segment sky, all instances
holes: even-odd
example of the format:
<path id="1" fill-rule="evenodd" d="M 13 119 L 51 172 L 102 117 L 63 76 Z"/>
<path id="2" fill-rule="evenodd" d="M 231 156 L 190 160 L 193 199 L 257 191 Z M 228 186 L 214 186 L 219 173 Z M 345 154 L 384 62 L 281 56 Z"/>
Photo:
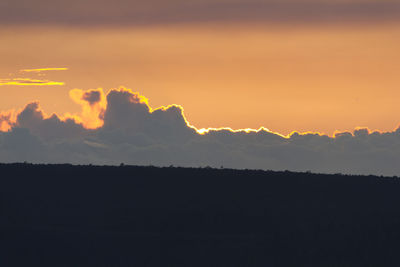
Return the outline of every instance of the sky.
<path id="1" fill-rule="evenodd" d="M 204 128 L 258 129 L 262 127 L 287 138 L 293 132 L 302 133 L 317 132 L 333 139 L 336 132 L 350 132 L 354 138 L 355 129 L 368 128 L 368 132 L 395 133 L 400 121 L 397 110 L 399 96 L 400 68 L 400 2 L 387 0 L 212 0 L 172 1 L 151 0 L 147 1 L 109 0 L 66 1 L 35 0 L 6 0 L 0 2 L 0 108 L 3 112 L 0 128 L 5 132 L 21 126 L 16 116 L 28 107 L 28 103 L 38 102 L 38 108 L 50 117 L 54 112 L 59 119 L 73 118 L 87 130 L 102 126 L 104 122 L 101 112 L 107 110 L 107 95 L 120 87 L 131 88 L 131 93 L 137 92 L 148 99 L 148 106 L 153 109 L 174 104 L 181 106 L 188 124 L 198 130 Z M 99 88 L 103 99 L 94 111 L 82 95 L 89 90 Z"/>

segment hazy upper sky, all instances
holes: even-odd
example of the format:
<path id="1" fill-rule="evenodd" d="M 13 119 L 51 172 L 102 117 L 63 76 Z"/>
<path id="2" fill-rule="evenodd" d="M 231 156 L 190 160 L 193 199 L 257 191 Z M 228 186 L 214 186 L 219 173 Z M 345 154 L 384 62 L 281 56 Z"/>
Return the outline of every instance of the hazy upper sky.
<path id="1" fill-rule="evenodd" d="M 400 67 L 400 2 L 386 0 L 307 0 L 263 1 L 245 0 L 139 1 L 117 0 L 60 1 L 50 0 L 2 0 L 0 6 L 0 110 L 20 108 L 32 100 L 39 100 L 43 109 L 48 113 L 78 112 L 81 108 L 66 97 L 72 88 L 88 89 L 101 87 L 107 89 L 124 85 L 147 96 L 152 107 L 174 103 L 182 105 L 191 124 L 199 128 L 208 127 L 256 128 L 264 126 L 271 130 L 286 134 L 292 131 L 318 131 L 332 134 L 334 130 L 351 130 L 358 126 L 366 126 L 372 129 L 392 130 L 399 124 L 400 118 L 397 114 L 400 78 L 398 74 Z M 56 68 L 52 70 L 26 71 L 20 70 Z"/>
<path id="2" fill-rule="evenodd" d="M 199 22 L 223 22 L 264 21 L 262 22 L 285 24 L 330 22 L 337 23 L 342 21 L 353 22 L 399 21 L 400 3 L 395 0 L 171 0 L 167 1 L 159 0 L 136 1 L 128 0 L 57 0 L 3 0 L 0 4 L 0 12 L 1 22 L 8 24 L 27 24 L 31 23 L 102 26 L 106 25 L 123 26 L 175 23 L 185 24 Z"/>

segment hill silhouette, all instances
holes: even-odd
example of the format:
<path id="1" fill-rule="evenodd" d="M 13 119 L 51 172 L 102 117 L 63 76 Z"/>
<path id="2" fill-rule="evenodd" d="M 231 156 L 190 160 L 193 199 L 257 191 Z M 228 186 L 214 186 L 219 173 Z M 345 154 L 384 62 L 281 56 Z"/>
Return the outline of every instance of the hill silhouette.
<path id="1" fill-rule="evenodd" d="M 394 177 L 330 175 L 303 173 L 201 168 L 168 168 L 125 166 L 97 166 L 0 164 L 0 226 L 2 230 L 0 266 L 255 266 L 400 266 L 400 180 Z"/>

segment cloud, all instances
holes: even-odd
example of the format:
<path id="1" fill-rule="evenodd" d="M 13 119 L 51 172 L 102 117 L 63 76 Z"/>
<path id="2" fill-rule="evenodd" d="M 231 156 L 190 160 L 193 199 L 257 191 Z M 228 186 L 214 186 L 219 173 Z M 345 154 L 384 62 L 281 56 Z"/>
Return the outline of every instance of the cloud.
<path id="1" fill-rule="evenodd" d="M 62 119 L 55 114 L 48 116 L 41 110 L 38 102 L 32 102 L 25 107 L 17 116 L 14 128 L 21 128 L 28 129 L 33 135 L 38 137 L 45 141 L 63 140 L 80 138 L 85 135 L 87 130 L 82 125 L 78 123 L 72 118 L 68 118 Z"/>
<path id="2" fill-rule="evenodd" d="M 86 1 L 70 0 L 57 1 L 39 0 L 35 1 L 15 0 L 0 1 L 0 24 L 5 25 L 16 24 L 20 25 L 47 24 L 99 26 L 104 25 L 140 25 L 174 23 L 223 22 L 243 22 L 250 21 L 285 24 L 314 23 L 355 23 L 398 22 L 400 18 L 400 5 L 399 1 L 383 0 L 345 0 L 341 1 L 307 0 L 198 0 L 187 1 L 175 0 L 170 1 L 154 0 L 143 1 L 133 0 L 90 0 Z"/>
<path id="3" fill-rule="evenodd" d="M 0 137 L 1 142 L 0 151 L 0 162 L 22 162 L 26 161 L 38 163 L 40 162 L 44 162 L 48 160 L 45 145 L 41 142 L 39 138 L 31 134 L 28 129 L 14 127 L 10 132 L 3 133 Z"/>
<path id="4" fill-rule="evenodd" d="M 100 102 L 102 94 L 101 95 L 101 91 L 97 91 L 93 90 L 92 91 L 84 92 L 81 99 L 87 101 L 90 105 L 94 105 Z"/>
<path id="5" fill-rule="evenodd" d="M 151 143 L 159 143 L 168 142 L 168 144 L 177 143 L 184 141 L 196 134 L 195 129 L 189 126 L 184 116 L 182 107 L 175 105 L 153 109 L 149 106 L 148 101 L 145 97 L 128 89 L 121 88 L 117 90 L 111 90 L 107 96 L 107 107 L 104 113 L 104 126 L 99 131 L 102 136 L 107 136 L 113 140 L 119 140 L 116 142 L 131 142 L 140 143 L 139 139 L 151 139 Z"/>
<path id="6" fill-rule="evenodd" d="M 0 79 L 0 86 L 3 85 L 7 85 L 26 86 L 47 86 L 62 85 L 66 84 L 64 82 L 60 82 L 47 80 L 38 79 L 24 78 L 14 78 L 10 79 Z"/>
<path id="7" fill-rule="evenodd" d="M 34 69 L 23 69 L 18 72 L 21 72 L 23 73 L 28 72 L 33 72 L 38 73 L 48 71 L 59 71 L 68 70 L 68 68 L 38 68 Z"/>
<path id="8" fill-rule="evenodd" d="M 76 120 L 81 122 L 86 128 L 93 129 L 103 126 L 103 119 L 104 113 L 106 106 L 106 100 L 102 89 L 96 89 L 85 91 L 78 89 L 72 89 L 69 93 L 71 99 L 82 107 L 82 111 L 79 116 L 75 116 Z"/>
<path id="9" fill-rule="evenodd" d="M 44 79 L 38 79 L 22 77 L 18 77 L 20 78 L 10 78 L 0 79 L 0 86 L 3 85 L 25 86 L 48 86 L 61 85 L 65 85 L 65 83 L 64 82 L 52 81 Z M 68 68 L 39 68 L 35 69 L 23 69 L 18 72 L 22 74 L 27 73 L 33 73 L 38 75 L 39 76 L 43 76 L 46 75 L 41 72 L 54 71 L 68 70 Z M 14 75 L 12 72 L 10 75 Z"/>
<path id="10" fill-rule="evenodd" d="M 0 112 L 0 133 L 1 131 L 5 132 L 11 130 L 12 126 L 13 128 L 13 123 L 15 120 L 15 111 L 13 110 L 10 111 Z"/>
<path id="11" fill-rule="evenodd" d="M 104 94 L 102 89 L 86 90 L 75 89 L 70 92 L 71 99 L 82 106 L 81 114 L 59 116 L 45 114 L 38 102 L 32 102 L 19 112 L 2 113 L 0 117 L 0 125 L 5 125 L 0 133 L 0 161 L 7 162 L 22 161 L 52 163 L 99 164 L 118 164 L 122 162 L 129 164 L 168 166 L 168 165 L 197 167 L 202 166 L 302 171 L 332 173 L 400 175 L 400 168 L 398 161 L 400 154 L 400 129 L 390 132 L 371 131 L 366 128 L 358 128 L 351 132 L 336 132 L 333 137 L 316 133 L 302 133 L 294 132 L 287 136 L 274 133 L 263 127 L 257 130 L 251 129 L 233 130 L 228 128 L 214 129 L 198 129 L 188 123 L 184 115 L 184 110 L 179 104 L 153 109 L 145 97 L 126 88 L 118 88 Z"/>

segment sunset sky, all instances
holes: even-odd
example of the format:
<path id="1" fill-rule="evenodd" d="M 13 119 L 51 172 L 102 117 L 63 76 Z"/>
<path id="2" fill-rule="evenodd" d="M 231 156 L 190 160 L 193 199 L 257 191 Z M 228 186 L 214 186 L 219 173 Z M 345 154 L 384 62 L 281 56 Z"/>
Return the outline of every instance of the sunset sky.
<path id="1" fill-rule="evenodd" d="M 392 259 L 397 259 L 400 234 L 400 165 L 400 0 L 0 0 L 0 228 L 6 239 L 1 243 L 0 267 L 29 266 L 253 266 L 395 266 Z"/>
<path id="2" fill-rule="evenodd" d="M 400 123 L 398 112 L 400 55 L 400 5 L 399 1 L 349 0 L 337 1 L 297 0 L 275 1 L 271 0 L 245 1 L 238 0 L 150 1 L 49 1 L 45 0 L 27 1 L 7 1 L 0 2 L 0 81 L 1 87 L 0 110 L 20 109 L 33 100 L 38 100 L 46 113 L 78 113 L 81 108 L 68 97 L 71 88 L 87 89 L 129 87 L 147 97 L 152 107 L 176 103 L 183 106 L 188 120 L 197 127 L 266 128 L 284 134 L 294 131 L 317 131 L 332 135 L 335 130 L 352 130 L 358 126 L 387 131 L 395 129 Z M 26 72 L 21 69 L 62 68 L 54 70 Z M 30 85 L 20 78 L 42 81 Z"/>
<path id="3" fill-rule="evenodd" d="M 2 0 L 0 6 L 0 162 L 60 163 L 114 165 L 119 164 L 198 167 L 202 166 L 261 169 L 400 176 L 400 116 L 398 110 L 400 75 L 400 1 L 383 0 L 149 0 L 145 1 L 127 0 Z"/>

